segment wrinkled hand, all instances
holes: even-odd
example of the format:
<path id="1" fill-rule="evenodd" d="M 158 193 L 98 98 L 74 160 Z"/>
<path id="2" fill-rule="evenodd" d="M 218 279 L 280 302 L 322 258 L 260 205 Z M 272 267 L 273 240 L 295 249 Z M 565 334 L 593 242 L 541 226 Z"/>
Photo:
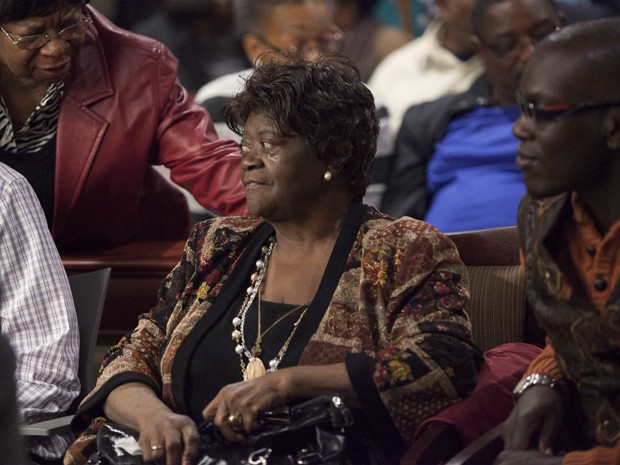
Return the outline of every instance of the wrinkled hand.
<path id="1" fill-rule="evenodd" d="M 562 462 L 562 457 L 544 454 L 535 450 L 521 451 L 510 450 L 510 451 L 505 450 L 498 456 L 493 465 L 529 465 L 533 464 L 540 465 L 560 465 Z"/>
<path id="2" fill-rule="evenodd" d="M 549 386 L 532 386 L 522 394 L 505 423 L 503 431 L 504 450 L 523 451 L 527 449 L 534 433 L 540 432 L 538 448 L 540 453 L 546 453 L 545 457 L 547 457 L 562 425 L 564 417 L 562 399 L 559 393 Z"/>
<path id="3" fill-rule="evenodd" d="M 287 387 L 287 370 L 280 370 L 274 373 L 270 373 L 259 378 L 231 384 L 222 388 L 214 399 L 204 408 L 202 415 L 205 420 L 214 419 L 215 424 L 224 437 L 229 441 L 242 442 L 246 440 L 246 432 L 253 431 L 259 424 L 257 419 L 260 412 L 276 409 L 288 405 L 290 401 Z M 243 421 L 243 431 L 234 431 L 229 423 L 228 419 L 231 414 L 236 415 L 241 414 Z"/>
<path id="4" fill-rule="evenodd" d="M 141 449 L 144 461 L 148 463 L 152 462 L 158 465 L 187 465 L 195 463 L 198 457 L 199 434 L 195 423 L 191 418 L 165 410 L 154 412 L 139 423 L 140 436 L 138 442 Z M 154 450 L 153 446 L 164 446 L 164 448 Z"/>

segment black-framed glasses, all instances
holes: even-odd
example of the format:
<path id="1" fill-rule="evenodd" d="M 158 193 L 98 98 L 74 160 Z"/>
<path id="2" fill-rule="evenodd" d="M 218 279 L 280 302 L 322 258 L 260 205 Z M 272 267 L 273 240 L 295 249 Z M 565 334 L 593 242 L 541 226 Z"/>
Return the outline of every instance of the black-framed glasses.
<path id="1" fill-rule="evenodd" d="M 66 27 L 54 34 L 37 34 L 21 36 L 7 32 L 4 28 L 0 26 L 0 30 L 8 37 L 10 41 L 20 49 L 29 50 L 39 49 L 45 45 L 54 38 L 58 38 L 65 41 L 69 41 L 81 38 L 86 28 L 86 25 L 92 23 L 92 19 L 88 13 L 89 12 L 84 11 L 84 16 L 78 21 Z"/>
<path id="2" fill-rule="evenodd" d="M 305 42 L 298 46 L 292 45 L 285 49 L 276 46 L 259 33 L 251 33 L 257 38 L 266 46 L 279 54 L 287 58 L 303 58 L 309 55 L 310 52 L 317 49 L 323 52 L 332 53 L 336 53 L 340 51 L 345 36 L 344 32 L 334 25 L 331 29 L 329 33 L 317 39 L 315 45 L 311 42 Z"/>
<path id="3" fill-rule="evenodd" d="M 527 45 L 516 36 L 508 36 L 502 39 L 496 44 L 491 44 L 486 41 L 478 34 L 479 40 L 499 59 L 508 61 L 516 59 L 522 54 L 523 50 Z M 543 21 L 528 32 L 528 46 L 530 43 L 532 47 L 536 47 L 538 43 L 554 32 L 561 28 L 551 21 Z"/>
<path id="4" fill-rule="evenodd" d="M 523 115 L 535 121 L 549 121 L 559 117 L 565 117 L 579 113 L 594 110 L 598 110 L 620 106 L 620 100 L 616 100 L 603 102 L 585 102 L 573 104 L 558 104 L 546 106 L 539 106 L 531 102 L 526 101 L 523 95 L 517 94 L 516 99 L 520 110 Z"/>

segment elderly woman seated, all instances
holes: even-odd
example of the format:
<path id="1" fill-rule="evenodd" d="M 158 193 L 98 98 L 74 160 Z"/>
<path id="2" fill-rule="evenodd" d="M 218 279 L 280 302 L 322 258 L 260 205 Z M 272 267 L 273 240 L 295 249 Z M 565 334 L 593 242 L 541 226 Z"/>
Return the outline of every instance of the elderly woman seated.
<path id="1" fill-rule="evenodd" d="M 226 123 L 241 136 L 241 176 L 252 217 L 215 218 L 195 225 L 180 261 L 160 286 L 158 304 L 140 319 L 137 328 L 109 352 L 95 390 L 83 401 L 75 421 L 76 429 L 91 425 L 70 448 L 64 463 L 81 465 L 94 450 L 94 433 L 101 422 L 111 420 L 137 430 L 144 460 L 170 464 L 193 463 L 198 455 L 197 424 L 210 417 L 228 441 L 242 441 L 258 425 L 257 415 L 310 397 L 337 392 L 355 410 L 357 454 L 364 444 L 368 460 L 393 463 L 405 449 L 417 424 L 437 411 L 466 397 L 474 387 L 481 354 L 471 341 L 470 323 L 463 309 L 469 298 L 465 270 L 452 242 L 427 223 L 409 218 L 393 219 L 360 202 L 370 179 L 379 126 L 372 97 L 354 68 L 343 59 L 326 56 L 316 62 L 294 61 L 262 65 L 247 81 L 244 90 L 225 107 Z"/>

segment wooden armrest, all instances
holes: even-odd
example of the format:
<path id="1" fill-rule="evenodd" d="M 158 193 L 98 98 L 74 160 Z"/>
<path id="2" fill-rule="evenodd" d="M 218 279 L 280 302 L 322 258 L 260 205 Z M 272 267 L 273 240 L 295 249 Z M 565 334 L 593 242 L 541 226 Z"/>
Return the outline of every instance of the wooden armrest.
<path id="1" fill-rule="evenodd" d="M 516 226 L 510 226 L 481 230 L 450 233 L 446 235 L 454 242 L 458 249 L 462 261 L 468 266 L 483 266 L 494 265 L 507 266 L 520 264 L 519 251 L 520 248 L 519 243 L 518 230 Z"/>
<path id="2" fill-rule="evenodd" d="M 182 255 L 185 241 L 137 241 L 94 253 L 87 254 L 67 253 L 61 256 L 67 275 L 78 274 L 103 268 L 111 268 L 111 272 L 99 333 L 104 345 L 112 345 L 123 335 L 136 328 L 138 315 L 147 311 L 157 303 L 157 291 L 162 281 L 178 262 Z"/>
<path id="3" fill-rule="evenodd" d="M 141 241 L 125 244 L 93 254 L 62 254 L 62 260 L 67 272 L 84 272 L 111 266 L 113 275 L 117 272 L 144 273 L 154 272 L 160 274 L 169 272 L 180 258 L 183 251 L 185 241 Z"/>
<path id="4" fill-rule="evenodd" d="M 69 415 L 27 425 L 20 425 L 20 434 L 23 436 L 49 436 L 59 434 L 71 433 L 70 423 L 74 416 Z"/>
<path id="5" fill-rule="evenodd" d="M 459 452 L 448 461 L 445 465 L 479 465 L 492 464 L 498 454 L 502 451 L 503 447 L 502 433 L 503 423 L 501 423 L 488 431 Z"/>
<path id="6" fill-rule="evenodd" d="M 423 433 L 416 435 L 411 445 L 403 456 L 400 461 L 400 465 L 409 465 L 439 463 L 443 463 L 449 458 L 459 451 L 463 446 L 458 433 L 450 424 L 442 422 L 431 422 Z"/>

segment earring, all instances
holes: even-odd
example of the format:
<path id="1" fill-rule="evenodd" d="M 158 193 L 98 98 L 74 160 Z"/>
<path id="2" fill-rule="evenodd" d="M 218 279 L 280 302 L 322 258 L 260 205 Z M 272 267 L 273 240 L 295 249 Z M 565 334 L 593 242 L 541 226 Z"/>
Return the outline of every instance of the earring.
<path id="1" fill-rule="evenodd" d="M 332 178 L 332 174 L 331 171 L 327 170 L 324 173 L 323 178 L 325 182 L 329 182 Z"/>

